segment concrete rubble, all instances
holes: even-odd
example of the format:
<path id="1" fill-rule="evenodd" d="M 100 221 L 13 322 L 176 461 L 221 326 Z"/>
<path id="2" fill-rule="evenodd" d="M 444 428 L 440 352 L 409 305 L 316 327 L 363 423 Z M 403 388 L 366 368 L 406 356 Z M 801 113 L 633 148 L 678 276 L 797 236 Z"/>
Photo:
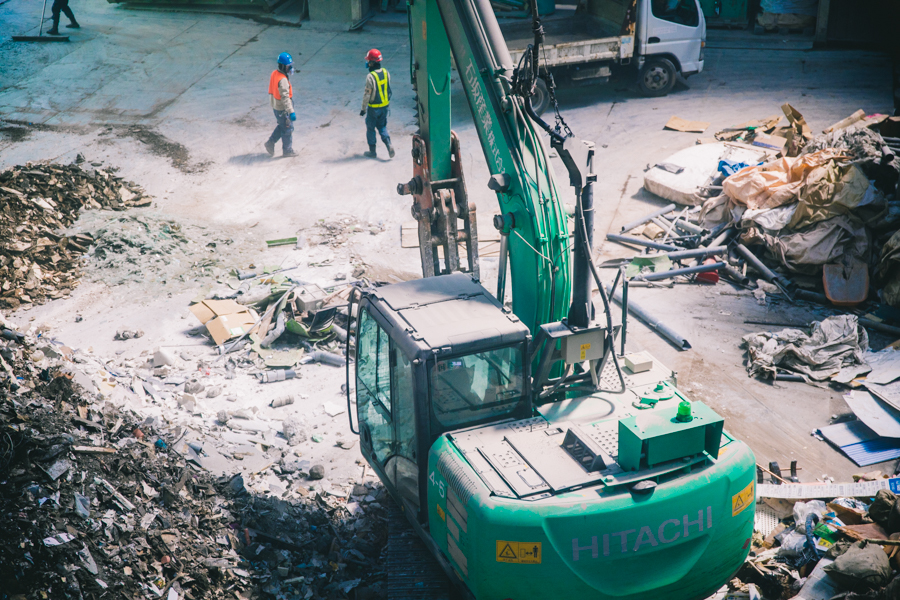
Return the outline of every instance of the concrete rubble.
<path id="1" fill-rule="evenodd" d="M 114 169 L 103 169 L 85 164 L 83 160 L 71 165 L 30 163 L 0 172 L 0 257 L 0 306 L 12 308 L 62 297 L 78 284 L 79 258 L 96 242 L 91 235 L 60 233 L 77 219 L 82 209 L 124 210 L 128 208 L 149 206 L 152 201 L 139 186 L 116 176 Z"/>
<path id="2" fill-rule="evenodd" d="M 327 468 L 304 458 L 309 425 L 301 419 L 285 418 L 285 436 L 268 416 L 243 408 L 228 411 L 234 429 L 216 423 L 204 395 L 183 392 L 189 380 L 172 366 L 182 362 L 171 350 L 161 348 L 130 368 L 63 345 L 38 326 L 21 333 L 7 321 L 0 319 L 4 334 L 0 341 L 0 580 L 4 581 L 3 593 L 12 598 L 97 598 L 113 592 L 115 597 L 180 598 L 307 598 L 383 598 L 384 574 L 377 565 L 386 539 L 385 492 L 378 483 L 330 480 Z M 202 362 L 197 372 L 204 381 L 228 381 L 228 368 Z M 232 369 L 253 361 L 240 356 L 228 359 Z"/>

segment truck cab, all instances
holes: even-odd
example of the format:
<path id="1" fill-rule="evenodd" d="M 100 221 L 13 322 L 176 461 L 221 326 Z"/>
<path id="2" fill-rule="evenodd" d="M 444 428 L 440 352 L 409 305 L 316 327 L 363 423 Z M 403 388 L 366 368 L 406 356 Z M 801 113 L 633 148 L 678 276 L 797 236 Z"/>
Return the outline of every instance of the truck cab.
<path id="1" fill-rule="evenodd" d="M 703 71 L 706 34 L 706 23 L 698 0 L 642 0 L 639 4 L 637 21 L 636 50 L 640 89 L 648 96 L 664 95 L 674 87 L 676 73 L 686 77 Z"/>

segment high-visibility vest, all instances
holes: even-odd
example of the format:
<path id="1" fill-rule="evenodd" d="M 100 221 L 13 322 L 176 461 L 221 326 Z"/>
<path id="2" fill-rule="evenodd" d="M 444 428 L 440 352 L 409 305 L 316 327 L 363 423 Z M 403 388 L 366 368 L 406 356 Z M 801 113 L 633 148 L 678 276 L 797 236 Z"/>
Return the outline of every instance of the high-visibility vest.
<path id="1" fill-rule="evenodd" d="M 271 74 L 268 93 L 274 96 L 278 100 L 282 100 L 278 85 L 281 79 L 288 77 L 284 74 L 276 69 Z M 289 92 L 288 97 L 292 99 L 292 87 L 289 81 Z"/>
<path id="2" fill-rule="evenodd" d="M 376 102 L 371 102 L 367 105 L 372 108 L 386 107 L 389 103 L 389 95 L 388 90 L 389 86 L 388 77 L 388 72 L 383 68 L 371 72 L 375 80 L 376 86 Z M 380 72 L 381 77 L 378 76 Z"/>

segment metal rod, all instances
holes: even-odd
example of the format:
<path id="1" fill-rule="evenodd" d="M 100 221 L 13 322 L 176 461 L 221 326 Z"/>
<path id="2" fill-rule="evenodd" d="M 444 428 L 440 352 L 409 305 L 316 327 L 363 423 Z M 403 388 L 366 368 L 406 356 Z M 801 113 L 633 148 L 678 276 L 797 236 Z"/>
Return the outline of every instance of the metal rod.
<path id="1" fill-rule="evenodd" d="M 679 247 L 667 244 L 662 244 L 639 238 L 632 236 L 613 234 L 607 234 L 607 240 L 627 244 L 631 244 L 666 251 L 677 251 L 682 249 Z"/>
<path id="2" fill-rule="evenodd" d="M 686 250 L 680 250 L 669 252 L 636 256 L 635 258 L 647 258 L 666 257 L 672 260 L 678 260 L 690 258 L 705 258 L 712 255 L 727 253 L 727 246 L 710 246 L 710 247 Z"/>
<path id="3" fill-rule="evenodd" d="M 630 298 L 625 304 L 623 297 L 622 292 L 616 292 L 613 298 L 620 306 L 624 305 L 624 310 L 633 314 L 644 322 L 649 327 L 671 342 L 676 347 L 681 350 L 691 349 L 691 345 L 686 338 L 679 334 L 673 329 L 654 316 L 647 310 Z"/>
<path id="4" fill-rule="evenodd" d="M 770 269 L 743 244 L 737 243 L 734 247 L 737 253 L 741 255 L 748 262 L 768 281 L 776 285 L 790 299 L 793 295 L 788 292 L 790 281 L 774 272 Z"/>
<path id="5" fill-rule="evenodd" d="M 696 235 L 701 235 L 705 230 L 698 226 L 691 223 L 685 219 L 679 219 L 677 218 L 672 221 L 675 227 Z"/>
<path id="6" fill-rule="evenodd" d="M 675 210 L 676 206 L 675 204 L 671 204 L 637 220 L 625 224 L 621 229 L 620 233 L 626 233 L 641 225 L 645 224 L 654 218 L 667 214 Z"/>
<path id="7" fill-rule="evenodd" d="M 858 321 L 860 325 L 884 333 L 900 336 L 900 328 L 892 326 L 865 318 L 859 318 Z"/>
<path id="8" fill-rule="evenodd" d="M 622 300 L 621 304 L 622 310 L 621 348 L 620 354 L 624 356 L 625 351 L 627 327 L 628 301 L 628 290 L 629 284 L 628 279 L 623 277 Z"/>
<path id="9" fill-rule="evenodd" d="M 725 262 L 717 262 L 712 264 L 689 267 L 678 269 L 672 269 L 667 271 L 638 275 L 637 278 L 647 281 L 658 281 L 684 275 L 688 275 L 715 271 L 725 266 Z"/>
<path id="10" fill-rule="evenodd" d="M 723 275 L 730 280 L 741 285 L 749 285 L 750 281 L 750 278 L 744 275 L 736 269 L 727 264 L 720 269 L 720 274 Z"/>

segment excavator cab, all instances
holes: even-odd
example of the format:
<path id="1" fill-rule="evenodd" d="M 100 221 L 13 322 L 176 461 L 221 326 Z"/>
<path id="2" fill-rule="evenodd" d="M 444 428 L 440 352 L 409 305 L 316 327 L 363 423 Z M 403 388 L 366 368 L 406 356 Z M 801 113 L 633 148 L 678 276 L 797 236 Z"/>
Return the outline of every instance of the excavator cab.
<path id="1" fill-rule="evenodd" d="M 351 340 L 356 358 L 347 362 L 347 385 L 351 428 L 360 435 L 362 452 L 379 475 L 408 506 L 418 512 L 424 498 L 428 450 L 440 434 L 492 422 L 530 417 L 532 410 L 528 353 L 529 331 L 521 321 L 467 274 L 457 274 L 421 279 L 355 293 L 351 301 Z"/>

